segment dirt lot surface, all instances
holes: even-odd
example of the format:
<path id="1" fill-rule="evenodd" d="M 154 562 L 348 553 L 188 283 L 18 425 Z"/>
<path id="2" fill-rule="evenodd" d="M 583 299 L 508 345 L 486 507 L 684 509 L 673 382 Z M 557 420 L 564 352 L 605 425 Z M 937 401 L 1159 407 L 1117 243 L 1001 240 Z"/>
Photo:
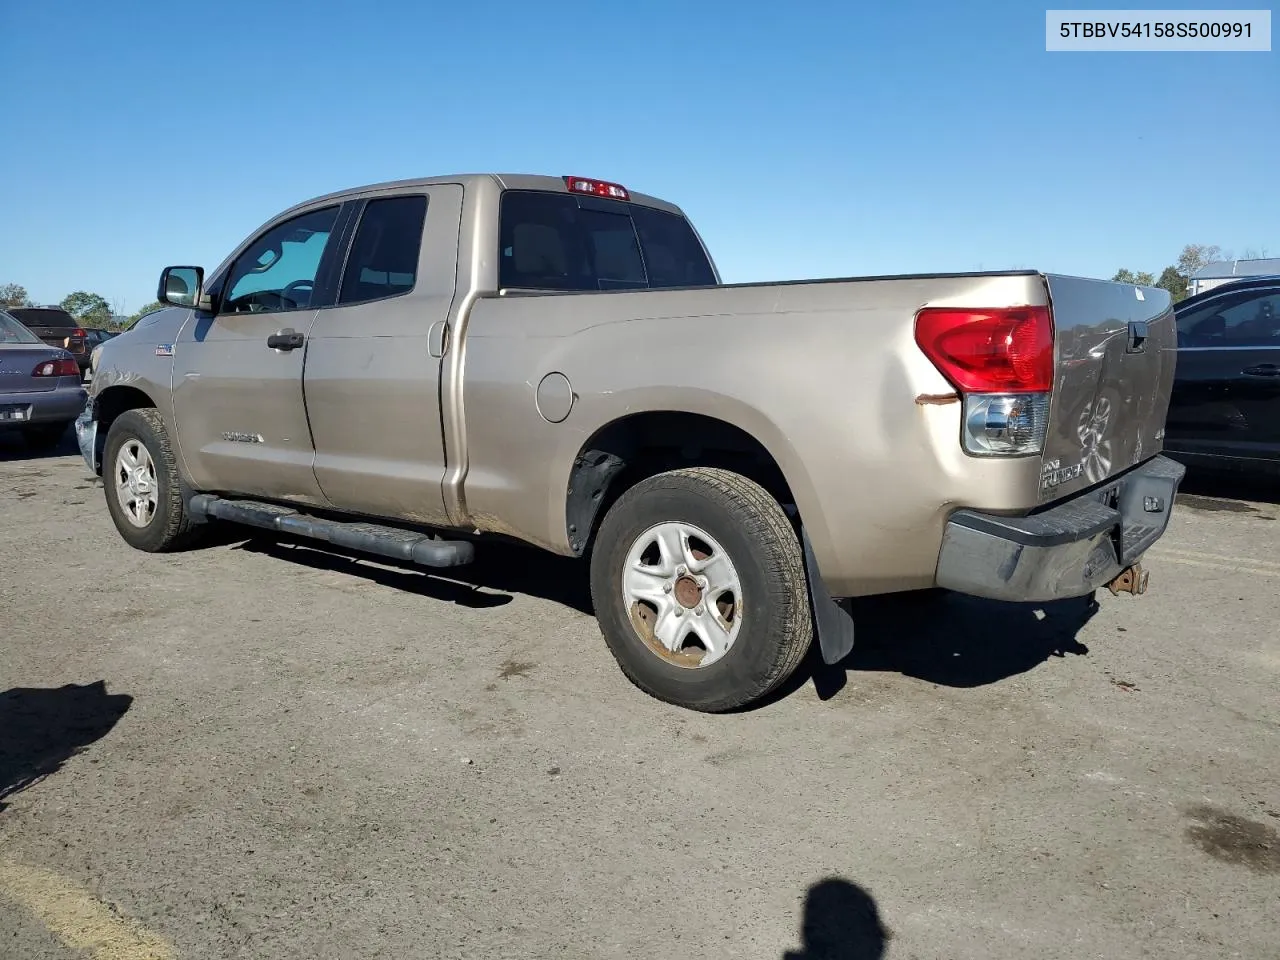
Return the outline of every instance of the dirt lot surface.
<path id="1" fill-rule="evenodd" d="M 756 958 L 1273 958 L 1280 954 L 1280 512 L 1269 503 L 1184 495 L 1169 534 L 1149 556 L 1151 593 L 1032 610 L 950 597 L 862 601 L 856 653 L 753 712 L 715 717 L 679 711 L 640 695 L 617 670 L 587 612 L 585 570 L 553 558 L 502 547 L 458 581 L 263 540 L 232 541 L 175 557 L 138 554 L 118 539 L 97 488 L 68 445 L 52 457 L 30 457 L 19 442 L 0 439 L 0 958 L 263 958 L 274 960 L 461 957 Z"/>

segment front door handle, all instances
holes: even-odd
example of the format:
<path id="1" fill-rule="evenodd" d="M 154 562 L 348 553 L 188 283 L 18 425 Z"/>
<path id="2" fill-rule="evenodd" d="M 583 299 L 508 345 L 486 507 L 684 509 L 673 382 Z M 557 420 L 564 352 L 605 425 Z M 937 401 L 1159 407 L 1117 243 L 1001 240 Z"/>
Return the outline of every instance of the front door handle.
<path id="1" fill-rule="evenodd" d="M 1257 377 L 1275 377 L 1280 376 L 1280 365 L 1270 363 L 1266 363 L 1246 368 L 1241 371 L 1243 375 Z"/>
<path id="2" fill-rule="evenodd" d="M 273 349 L 289 351 L 304 346 L 305 336 L 288 327 L 278 332 L 269 336 L 267 340 L 267 346 Z"/>

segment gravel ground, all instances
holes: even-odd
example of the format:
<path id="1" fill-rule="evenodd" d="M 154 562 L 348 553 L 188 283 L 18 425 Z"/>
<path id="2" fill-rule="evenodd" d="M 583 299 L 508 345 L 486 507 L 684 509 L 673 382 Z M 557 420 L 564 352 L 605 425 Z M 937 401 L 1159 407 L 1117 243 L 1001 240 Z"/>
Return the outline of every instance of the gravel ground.
<path id="1" fill-rule="evenodd" d="M 617 671 L 588 613 L 584 570 L 572 563 L 504 546 L 456 581 L 263 539 L 231 541 L 177 556 L 133 552 L 116 535 L 96 486 L 69 445 L 44 458 L 0 437 L 0 958 L 266 958 L 273 960 L 445 957 L 1166 958 L 1280 958 L 1280 509 L 1273 503 L 1184 495 L 1169 534 L 1149 556 L 1150 594 L 1030 609 L 949 597 L 861 601 L 857 651 L 838 669 L 822 669 L 761 709 L 720 718 L 679 711 L 642 696 Z"/>

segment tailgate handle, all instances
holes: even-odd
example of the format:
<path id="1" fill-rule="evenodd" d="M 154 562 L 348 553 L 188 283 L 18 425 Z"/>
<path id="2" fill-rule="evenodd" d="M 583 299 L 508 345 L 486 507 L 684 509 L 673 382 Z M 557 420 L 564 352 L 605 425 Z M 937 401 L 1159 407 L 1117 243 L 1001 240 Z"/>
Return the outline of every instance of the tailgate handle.
<path id="1" fill-rule="evenodd" d="M 1280 376 L 1280 366 L 1272 363 L 1266 363 L 1246 368 L 1241 371 L 1243 375 L 1259 377 L 1275 377 Z"/>
<path id="2" fill-rule="evenodd" d="M 1145 344 L 1148 337 L 1148 321 L 1129 321 L 1128 326 L 1128 332 L 1127 353 L 1139 353 L 1145 351 Z"/>

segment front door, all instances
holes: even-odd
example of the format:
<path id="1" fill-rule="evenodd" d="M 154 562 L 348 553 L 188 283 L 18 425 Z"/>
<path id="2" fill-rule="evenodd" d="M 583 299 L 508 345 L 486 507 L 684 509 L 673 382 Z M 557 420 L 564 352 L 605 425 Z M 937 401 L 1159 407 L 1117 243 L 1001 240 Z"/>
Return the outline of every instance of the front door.
<path id="1" fill-rule="evenodd" d="M 334 305 L 320 310 L 308 336 L 305 387 L 308 416 L 315 445 L 315 475 L 326 498 L 340 509 L 437 525 L 448 524 L 442 490 L 446 464 L 439 390 L 443 333 L 454 295 L 463 189 L 458 185 L 446 184 L 420 188 L 414 193 L 377 195 L 362 203 Z"/>
<path id="2" fill-rule="evenodd" d="M 1280 286 L 1248 289 L 1223 294 L 1181 314 L 1178 321 L 1180 340 L 1175 389 L 1168 416 L 1165 446 L 1169 451 L 1223 458 L 1280 460 Z"/>
<path id="3" fill-rule="evenodd" d="M 192 482 L 198 489 L 324 505 L 324 498 L 313 471 L 314 448 L 308 426 L 302 388 L 306 337 L 325 294 L 326 271 L 331 271 L 340 206 L 335 203 L 271 225 L 243 249 L 225 272 L 209 281 L 216 314 L 194 311 L 174 344 L 173 397 L 183 460 Z"/>

